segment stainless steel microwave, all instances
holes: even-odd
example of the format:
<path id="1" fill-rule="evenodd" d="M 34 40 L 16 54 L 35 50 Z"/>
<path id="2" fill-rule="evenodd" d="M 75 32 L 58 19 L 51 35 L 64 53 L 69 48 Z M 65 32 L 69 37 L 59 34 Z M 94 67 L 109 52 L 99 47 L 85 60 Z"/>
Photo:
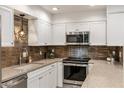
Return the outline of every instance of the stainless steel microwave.
<path id="1" fill-rule="evenodd" d="M 75 45 L 79 44 L 84 45 L 89 45 L 89 31 L 86 31 L 82 32 L 70 32 L 66 33 L 66 44 L 69 45 Z"/>

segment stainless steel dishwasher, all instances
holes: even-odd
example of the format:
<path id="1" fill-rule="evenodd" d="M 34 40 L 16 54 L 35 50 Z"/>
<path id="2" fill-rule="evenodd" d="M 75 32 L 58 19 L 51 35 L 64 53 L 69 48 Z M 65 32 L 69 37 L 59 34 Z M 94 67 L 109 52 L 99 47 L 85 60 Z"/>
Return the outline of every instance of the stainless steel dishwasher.
<path id="1" fill-rule="evenodd" d="M 25 74 L 26 75 L 22 75 L 13 79 L 10 80 L 3 83 L 2 82 L 2 87 L 5 88 L 27 88 L 27 75 Z"/>

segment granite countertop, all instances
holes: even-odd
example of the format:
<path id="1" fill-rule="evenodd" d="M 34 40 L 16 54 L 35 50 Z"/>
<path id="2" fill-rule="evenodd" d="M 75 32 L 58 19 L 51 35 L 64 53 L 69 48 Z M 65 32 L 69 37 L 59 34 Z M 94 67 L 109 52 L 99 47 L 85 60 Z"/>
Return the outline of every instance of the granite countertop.
<path id="1" fill-rule="evenodd" d="M 54 63 L 59 62 L 63 61 L 62 60 L 62 58 L 57 58 L 53 59 L 47 59 L 36 61 L 31 62 L 33 63 L 23 64 L 21 66 L 17 65 L 12 66 L 8 67 L 2 69 L 2 82 L 4 82 L 19 76 L 30 72 L 43 67 L 46 66 L 47 66 Z M 30 69 L 23 70 L 21 69 L 17 69 L 18 67 L 27 66 L 27 65 L 31 66 Z"/>
<path id="2" fill-rule="evenodd" d="M 89 72 L 85 80 L 82 85 L 82 88 L 122 88 L 123 86 L 123 66 L 120 64 L 113 64 L 109 62 L 102 60 L 92 60 L 88 61 L 94 63 L 95 64 L 90 64 L 89 68 Z"/>

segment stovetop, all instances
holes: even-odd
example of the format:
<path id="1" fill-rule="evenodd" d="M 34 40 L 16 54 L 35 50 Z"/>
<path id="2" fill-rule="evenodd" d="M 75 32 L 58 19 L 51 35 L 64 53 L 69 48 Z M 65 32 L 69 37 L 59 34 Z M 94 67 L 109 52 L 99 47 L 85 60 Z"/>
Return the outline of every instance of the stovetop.
<path id="1" fill-rule="evenodd" d="M 87 64 L 91 58 L 87 57 L 78 58 L 74 57 L 69 57 L 65 59 L 63 59 L 64 64 L 65 63 L 75 63 L 80 64 L 78 63 L 83 64 Z"/>

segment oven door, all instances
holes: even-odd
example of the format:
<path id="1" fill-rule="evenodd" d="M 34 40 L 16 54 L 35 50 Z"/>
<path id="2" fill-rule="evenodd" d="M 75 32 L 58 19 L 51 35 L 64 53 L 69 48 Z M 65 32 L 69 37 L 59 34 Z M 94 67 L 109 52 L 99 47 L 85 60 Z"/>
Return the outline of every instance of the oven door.
<path id="1" fill-rule="evenodd" d="M 85 79 L 86 78 L 88 65 L 86 64 L 78 64 L 68 63 L 64 63 L 64 83 L 72 84 L 81 85 L 82 85 L 82 84 Z"/>

